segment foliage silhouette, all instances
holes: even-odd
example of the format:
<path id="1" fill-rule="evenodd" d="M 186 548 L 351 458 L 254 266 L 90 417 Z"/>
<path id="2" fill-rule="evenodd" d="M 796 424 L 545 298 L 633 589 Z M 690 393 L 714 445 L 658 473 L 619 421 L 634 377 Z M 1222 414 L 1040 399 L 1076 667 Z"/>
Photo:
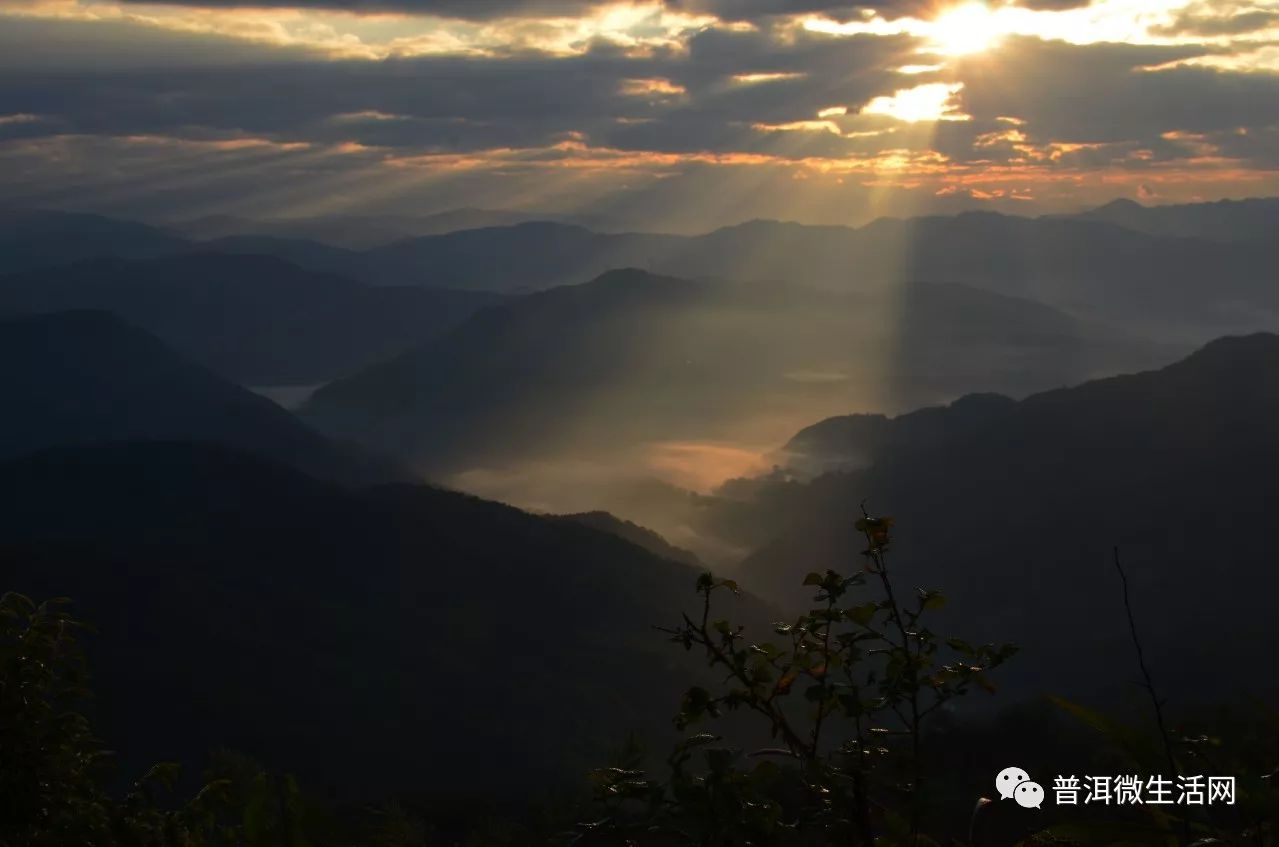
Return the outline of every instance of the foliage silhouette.
<path id="1" fill-rule="evenodd" d="M 7 593 L 0 597 L 0 804 L 0 845 L 7 847 L 63 847 L 73 845 L 115 847 L 312 847 L 306 806 L 294 779 L 273 777 L 244 757 L 224 753 L 216 758 L 203 787 L 187 800 L 171 803 L 181 773 L 177 764 L 163 763 L 153 766 L 118 799 L 109 789 L 112 754 L 93 733 L 85 711 L 90 699 L 86 665 L 78 636 L 86 627 L 66 612 L 67 600 L 58 598 L 37 605 L 23 595 Z"/>
<path id="2" fill-rule="evenodd" d="M 666 780 L 651 779 L 634 758 L 620 766 L 594 771 L 599 806 L 597 819 L 578 827 L 577 839 L 644 832 L 657 843 L 717 845 L 919 844 L 927 794 L 921 751 L 923 724 L 948 703 L 976 687 L 994 690 L 987 674 L 1014 655 L 1014 645 L 975 644 L 937 634 L 928 625 L 929 613 L 944 606 L 940 592 L 919 588 L 907 602 L 889 567 L 893 520 L 865 515 L 855 525 L 866 541 L 864 569 L 850 577 L 833 571 L 809 574 L 803 583 L 815 589 L 815 607 L 792 622 L 776 624 L 774 641 L 747 642 L 743 627 L 712 615 L 715 594 L 739 591 L 735 582 L 704 573 L 695 586 L 703 601 L 700 618 L 685 616 L 679 626 L 665 630 L 676 644 L 704 652 L 709 666 L 725 674 L 724 688 L 714 692 L 697 685 L 686 692 L 676 722 L 681 730 L 736 711 L 760 718 L 774 744 L 750 753 L 725 745 L 723 737 L 705 731 L 680 742 L 666 762 L 670 772 Z M 874 600 L 859 592 L 870 584 L 879 588 Z"/>

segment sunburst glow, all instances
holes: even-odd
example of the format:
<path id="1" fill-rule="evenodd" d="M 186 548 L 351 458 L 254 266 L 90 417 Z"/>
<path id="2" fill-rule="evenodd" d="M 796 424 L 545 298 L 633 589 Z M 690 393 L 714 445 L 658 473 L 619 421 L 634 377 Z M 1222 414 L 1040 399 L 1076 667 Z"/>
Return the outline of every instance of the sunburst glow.
<path id="1" fill-rule="evenodd" d="M 966 55 L 986 50 L 994 44 L 1000 34 L 996 18 L 983 3 L 972 2 L 954 8 L 940 15 L 935 21 L 932 34 L 938 52 L 951 56 Z"/>

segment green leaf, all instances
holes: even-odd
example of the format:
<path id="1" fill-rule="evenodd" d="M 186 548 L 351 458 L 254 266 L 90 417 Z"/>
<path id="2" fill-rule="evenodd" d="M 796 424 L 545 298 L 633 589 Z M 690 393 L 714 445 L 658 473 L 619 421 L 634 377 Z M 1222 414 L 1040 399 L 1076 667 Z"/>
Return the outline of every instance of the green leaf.
<path id="1" fill-rule="evenodd" d="M 864 626 L 868 625 L 873 619 L 878 609 L 878 604 L 874 602 L 870 602 L 862 605 L 850 608 L 845 610 L 845 614 L 848 619 L 859 625 Z"/>

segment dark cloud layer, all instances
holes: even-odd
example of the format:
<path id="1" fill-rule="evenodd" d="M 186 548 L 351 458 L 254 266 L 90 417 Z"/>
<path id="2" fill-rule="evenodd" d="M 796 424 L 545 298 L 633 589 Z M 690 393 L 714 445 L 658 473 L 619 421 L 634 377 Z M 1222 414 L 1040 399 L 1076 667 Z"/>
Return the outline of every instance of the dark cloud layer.
<path id="1" fill-rule="evenodd" d="M 955 73 L 966 82 L 962 97 L 965 109 L 978 116 L 1010 115 L 1026 121 L 1028 131 L 1043 139 L 1084 143 L 1135 142 L 1154 146 L 1166 133 L 1203 133 L 1279 125 L 1279 78 L 1268 74 L 1235 74 L 1207 67 L 1177 66 L 1155 71 L 1149 69 L 1204 54 L 1203 48 L 1102 44 L 1083 46 L 1025 38 L 1010 40 L 997 52 L 960 63 Z"/>
<path id="2" fill-rule="evenodd" d="M 232 8 L 296 8 L 341 11 L 366 14 L 391 12 L 404 14 L 431 15 L 470 20 L 489 20 L 500 17 L 573 16 L 607 4 L 610 0 L 166 0 L 167 4 L 219 9 Z M 724 21 L 752 21 L 772 16 L 817 13 L 839 20 L 858 18 L 860 9 L 875 8 L 888 18 L 929 11 L 939 5 L 933 0 L 863 0 L 853 3 L 836 0 L 664 0 L 664 5 L 672 10 L 712 15 Z M 1020 0 L 1019 5 L 1040 9 L 1057 9 L 1088 5 L 1089 0 Z M 128 3 L 153 3 L 153 0 L 123 0 Z"/>
<path id="3" fill-rule="evenodd" d="M 831 37 L 806 35 L 782 44 L 763 33 L 712 29 L 693 37 L 686 53 L 633 57 L 606 46 L 576 57 L 484 59 L 441 57 L 371 61 L 295 61 L 270 65 L 253 62 L 166 70 L 98 68 L 92 72 L 14 68 L 0 79 L 0 113 L 42 115 L 42 122 L 10 126 L 9 133 L 152 134 L 191 137 L 256 136 L 284 141 L 351 142 L 394 149 L 461 152 L 503 147 L 536 149 L 575 136 L 597 145 L 661 152 L 778 152 L 834 156 L 866 151 L 868 142 L 821 131 L 779 134 L 756 129 L 812 120 L 827 107 L 844 107 L 853 117 L 873 97 L 932 80 L 901 75 L 894 68 L 914 60 L 920 43 L 910 37 Z M 1023 38 L 1006 40 L 998 51 L 960 61 L 942 79 L 963 81 L 959 107 L 974 120 L 936 127 L 937 146 L 955 160 L 989 157 L 990 150 L 972 150 L 972 141 L 1002 115 L 1024 120 L 1026 135 L 1039 142 L 1132 143 L 1173 154 L 1178 150 L 1160 142 L 1167 133 L 1207 133 L 1279 125 L 1279 84 L 1268 75 L 1229 74 L 1201 67 L 1143 70 L 1203 53 L 1200 47 L 1081 46 Z M 741 74 L 779 74 L 769 82 L 741 82 Z M 864 117 L 855 129 L 873 128 Z"/>
<path id="4" fill-rule="evenodd" d="M 187 6 L 215 9 L 242 8 L 292 8 L 339 11 L 364 14 L 387 13 L 434 15 L 459 19 L 482 20 L 508 16 L 576 16 L 602 4 L 602 0 L 165 0 L 166 5 Z M 154 5 L 153 0 L 123 0 L 123 2 Z"/>
<path id="5" fill-rule="evenodd" d="M 912 38 L 804 38 L 779 46 L 762 33 L 710 30 L 692 39 L 687 55 L 632 58 L 606 46 L 573 58 L 514 58 L 495 60 L 443 57 L 357 62 L 308 61 L 266 66 L 254 62 L 216 67 L 82 71 L 13 70 L 0 78 L 0 111 L 46 115 L 64 132 L 95 134 L 241 134 L 302 141 L 351 141 L 395 148 L 464 151 L 500 147 L 534 147 L 556 142 L 570 132 L 622 147 L 668 151 L 750 149 L 751 124 L 805 120 L 831 105 L 859 106 L 895 83 L 894 65 L 908 60 L 916 46 Z M 685 92 L 675 97 L 632 93 L 634 82 L 657 79 Z M 745 73 L 792 74 L 789 78 L 758 84 L 737 83 L 733 76 Z"/>

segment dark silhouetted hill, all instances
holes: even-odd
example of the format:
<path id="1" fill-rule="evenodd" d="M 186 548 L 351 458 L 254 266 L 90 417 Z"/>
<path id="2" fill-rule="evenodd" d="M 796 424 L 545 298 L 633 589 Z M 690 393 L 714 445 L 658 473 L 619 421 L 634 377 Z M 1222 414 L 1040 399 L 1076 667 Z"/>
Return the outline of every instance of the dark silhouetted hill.
<path id="1" fill-rule="evenodd" d="M 229 382 L 174 352 L 152 336 L 105 312 L 78 311 L 0 320 L 0 383 L 5 411 L 0 417 L 0 458 L 9 458 L 55 446 L 126 441 L 177 440 L 221 443 L 284 462 L 322 477 L 349 482 L 384 480 L 401 475 L 386 464 L 366 459 L 332 444 L 273 403 Z"/>
<path id="2" fill-rule="evenodd" d="M 832 417 L 801 430 L 783 448 L 782 455 L 792 468 L 808 476 L 835 470 L 858 470 L 872 465 L 877 457 L 888 451 L 932 447 L 988 426 L 990 422 L 1014 407 L 1016 401 L 998 394 L 969 394 L 945 406 L 927 408 L 893 417 L 876 414 L 860 414 Z"/>
<path id="3" fill-rule="evenodd" d="M 76 613 L 96 625 L 92 654 L 101 731 L 140 763 L 161 760 L 197 761 L 212 747 L 230 746 L 299 775 L 305 785 L 356 800 L 396 793 L 440 797 L 469 793 L 491 800 L 512 794 L 524 798 L 578 776 L 635 730 L 666 750 L 671 716 L 697 665 L 652 629 L 694 605 L 695 569 L 657 557 L 607 532 L 432 488 L 396 485 L 358 492 L 322 483 L 277 464 L 218 447 L 181 444 L 146 444 L 51 450 L 0 466 L 0 558 L 5 586 L 37 596 L 66 595 L 76 599 Z M 743 598 L 735 613 L 761 624 L 769 619 L 758 602 Z"/>
<path id="4" fill-rule="evenodd" d="M 852 528 L 860 501 L 897 518 L 901 541 L 892 560 L 900 579 L 911 586 L 938 586 L 952 596 L 953 612 L 984 637 L 1017 640 L 1027 647 L 1015 670 L 1023 690 L 1120 692 L 1133 670 L 1111 547 L 1121 547 L 1148 651 L 1163 683 L 1183 698 L 1220 699 L 1263 687 L 1253 670 L 1268 663 L 1279 637 L 1272 608 L 1279 577 L 1269 563 L 1272 557 L 1271 507 L 1279 492 L 1279 335 L 1225 338 L 1166 368 L 1038 394 L 998 411 L 976 428 L 968 421 L 884 448 L 865 471 L 824 476 L 807 485 L 762 484 L 754 505 L 724 502 L 719 527 L 773 522 L 774 537 L 741 565 L 739 577 L 763 596 L 801 602 L 791 587 L 806 571 L 828 566 L 857 567 L 864 542 Z"/>
<path id="5" fill-rule="evenodd" d="M 645 527 L 603 511 L 591 511 L 582 513 L 552 516 L 556 519 L 579 524 L 615 535 L 661 558 L 697 567 L 701 566 L 700 560 L 693 552 L 674 546 L 659 534 Z"/>

